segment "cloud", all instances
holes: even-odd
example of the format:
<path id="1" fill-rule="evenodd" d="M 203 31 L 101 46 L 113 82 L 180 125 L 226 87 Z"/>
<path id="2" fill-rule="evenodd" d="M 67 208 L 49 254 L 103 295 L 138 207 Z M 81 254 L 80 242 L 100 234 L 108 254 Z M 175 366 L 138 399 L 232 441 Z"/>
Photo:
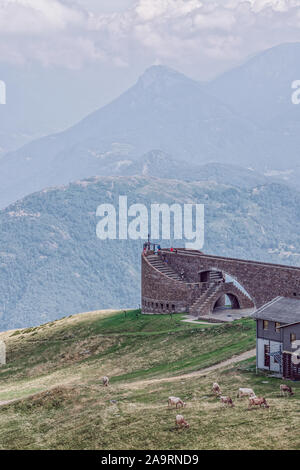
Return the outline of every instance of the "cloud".
<path id="1" fill-rule="evenodd" d="M 98 9 L 88 8 L 82 0 L 0 0 L 0 56 L 2 61 L 18 62 L 37 61 L 47 66 L 56 65 L 67 67 L 81 67 L 86 63 L 103 61 L 118 67 L 125 67 L 142 57 L 149 61 L 170 62 L 175 66 L 197 63 L 201 64 L 208 60 L 237 61 L 250 54 L 285 41 L 300 41 L 300 0 L 138 0 L 125 10 L 117 10 L 112 13 L 101 14 Z"/>
<path id="2" fill-rule="evenodd" d="M 2 35 L 6 33 L 20 35 L 44 34 L 48 32 L 52 32 L 61 31 L 73 26 L 84 26 L 85 15 L 79 9 L 71 8 L 57 0 L 0 0 L 0 30 Z"/>

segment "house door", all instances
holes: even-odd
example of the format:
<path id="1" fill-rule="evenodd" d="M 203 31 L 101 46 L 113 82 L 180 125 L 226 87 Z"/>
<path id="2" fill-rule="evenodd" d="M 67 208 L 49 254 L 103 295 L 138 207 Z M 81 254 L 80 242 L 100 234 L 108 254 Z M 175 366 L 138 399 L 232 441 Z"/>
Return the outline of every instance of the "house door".
<path id="1" fill-rule="evenodd" d="M 269 344 L 265 344 L 264 347 L 264 366 L 270 368 L 270 346 Z"/>

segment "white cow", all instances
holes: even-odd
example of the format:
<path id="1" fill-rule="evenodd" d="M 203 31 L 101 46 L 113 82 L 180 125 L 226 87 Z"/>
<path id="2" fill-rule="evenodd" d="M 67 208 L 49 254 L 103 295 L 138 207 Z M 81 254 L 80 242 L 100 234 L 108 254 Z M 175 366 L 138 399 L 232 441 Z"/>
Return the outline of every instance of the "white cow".
<path id="1" fill-rule="evenodd" d="M 253 390 L 254 389 L 248 388 L 239 388 L 239 390 L 237 396 L 238 398 L 247 397 L 256 397 L 256 395 Z"/>
<path id="2" fill-rule="evenodd" d="M 183 428 L 187 428 L 191 427 L 189 425 L 186 421 L 182 415 L 177 415 L 176 418 L 175 423 L 175 427 Z"/>
<path id="3" fill-rule="evenodd" d="M 102 379 L 102 382 L 103 386 L 107 387 L 109 383 L 109 378 L 106 376 L 105 375 Z"/>
<path id="4" fill-rule="evenodd" d="M 287 394 L 291 396 L 295 394 L 294 393 L 291 387 L 285 384 L 281 384 L 280 387 L 280 392 L 281 396 Z"/>
<path id="5" fill-rule="evenodd" d="M 171 406 L 171 408 L 174 404 L 176 406 L 176 410 L 178 406 L 185 407 L 186 405 L 186 403 L 182 401 L 179 397 L 169 397 L 168 400 L 168 407 Z"/>

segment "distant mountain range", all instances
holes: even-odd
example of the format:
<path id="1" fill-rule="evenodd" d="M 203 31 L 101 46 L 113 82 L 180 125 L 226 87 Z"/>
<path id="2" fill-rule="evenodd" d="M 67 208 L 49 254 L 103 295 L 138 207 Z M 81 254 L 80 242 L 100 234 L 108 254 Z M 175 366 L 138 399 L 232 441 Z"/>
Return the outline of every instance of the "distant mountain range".
<path id="1" fill-rule="evenodd" d="M 300 43 L 286 43 L 265 51 L 255 56 L 244 64 L 223 74 L 214 80 L 207 84 L 206 90 L 227 104 L 241 116 L 265 127 L 284 132 L 293 121 L 293 130 L 299 129 L 300 123 L 300 106 L 293 105 L 291 100 L 292 92 L 291 83 L 300 79 Z"/>
<path id="2" fill-rule="evenodd" d="M 229 184 L 233 186 L 249 188 L 256 185 L 267 184 L 274 182 L 281 182 L 281 178 L 274 176 L 266 176 L 254 170 L 241 167 L 237 165 L 232 165 L 217 163 L 211 163 L 200 165 L 194 165 L 184 161 L 175 160 L 173 157 L 159 150 L 152 150 L 141 157 L 137 159 L 133 158 L 123 158 L 119 156 L 110 156 L 110 158 L 103 159 L 103 165 L 101 169 L 101 176 L 147 176 L 168 179 L 179 179 L 183 181 L 204 181 L 225 184 Z"/>
<path id="3" fill-rule="evenodd" d="M 96 236 L 96 209 L 100 203 L 113 203 L 117 208 L 119 195 L 127 195 L 129 205 L 135 202 L 143 203 L 150 209 L 150 203 L 196 202 L 205 204 L 205 242 L 204 251 L 215 254 L 300 265 L 300 193 L 286 186 L 275 183 L 254 186 L 242 187 L 210 181 L 190 182 L 141 176 L 115 177 L 95 177 L 65 186 L 41 191 L 31 195 L 0 212 L 0 330 L 39 324 L 78 312 L 102 308 L 137 307 L 140 302 L 140 253 L 143 241 L 119 240 L 100 241 Z M 182 246 L 182 241 L 176 241 L 176 246 Z"/>
<path id="4" fill-rule="evenodd" d="M 300 77 L 299 43 L 282 45 L 261 53 L 244 64 L 209 83 L 199 83 L 165 66 L 153 66 L 142 75 L 134 86 L 108 105 L 93 113 L 66 131 L 36 140 L 17 151 L 6 155 L 0 161 L 0 207 L 4 207 L 17 199 L 46 187 L 63 184 L 90 176 L 108 174 L 109 167 L 126 171 L 126 161 L 136 160 L 154 148 L 172 156 L 175 161 L 183 162 L 194 167 L 210 163 L 217 163 L 253 169 L 266 175 L 272 175 L 297 185 L 300 174 L 299 156 L 300 140 L 300 108 L 291 102 L 291 82 Z M 175 177 L 181 178 L 181 165 L 175 165 L 179 170 Z"/>
<path id="5" fill-rule="evenodd" d="M 109 307 L 137 306 L 139 302 L 140 264 L 139 255 L 143 241 L 100 241 L 96 236 L 96 208 L 102 201 L 117 204 L 119 195 L 128 195 L 129 203 L 196 202 L 206 204 L 206 237 L 204 250 L 209 253 L 298 265 L 300 261 L 300 193 L 299 189 L 300 107 L 291 103 L 291 82 L 300 78 L 299 43 L 278 46 L 254 57 L 243 65 L 208 83 L 200 83 L 164 66 L 152 66 L 139 79 L 135 85 L 115 100 L 65 131 L 35 140 L 16 151 L 4 154 L 3 150 L 28 141 L 33 132 L 9 134 L 15 113 L 10 114 L 10 123 L 0 114 L 0 214 L 0 329 L 34 325 L 76 312 Z M 18 129 L 26 129 L 26 116 L 18 116 Z M 40 136 L 49 124 L 46 117 L 37 132 Z"/>
<path id="6" fill-rule="evenodd" d="M 208 95 L 200 84 L 166 67 L 154 66 L 147 70 L 134 86 L 110 104 L 92 114 L 67 131 L 37 140 L 10 154 L 0 160 L 0 206 L 4 206 L 20 197 L 45 187 L 61 184 L 90 176 L 102 174 L 102 168 L 113 158 L 137 158 L 154 148 L 160 149 L 178 159 L 197 164 L 213 161 L 223 161 L 225 154 L 231 156 L 227 163 L 249 163 L 251 154 L 257 151 L 256 147 L 252 148 L 249 132 L 255 132 L 255 126 L 246 120 L 240 118 L 218 99 Z M 245 151 L 248 157 L 243 155 Z"/>

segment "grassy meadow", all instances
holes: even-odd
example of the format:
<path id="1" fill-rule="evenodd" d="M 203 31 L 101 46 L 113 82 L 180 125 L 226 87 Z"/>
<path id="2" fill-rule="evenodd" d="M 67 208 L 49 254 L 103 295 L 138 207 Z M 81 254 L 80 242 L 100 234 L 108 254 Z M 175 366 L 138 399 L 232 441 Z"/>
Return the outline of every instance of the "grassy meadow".
<path id="1" fill-rule="evenodd" d="M 165 316 L 141 316 L 138 311 L 116 312 L 107 311 L 75 315 L 38 327 L 1 333 L 0 338 L 7 344 L 7 365 L 0 368 L 0 449 L 258 449 L 295 449 L 300 447 L 299 429 L 300 387 L 296 384 L 296 395 L 291 398 L 282 398 L 279 394 L 280 380 L 256 374 L 254 358 L 199 375 L 198 371 L 255 347 L 255 322 L 251 319 L 244 319 L 228 324 L 216 325 L 184 323 L 181 315 Z M 271 408 L 247 410 L 247 399 L 235 399 L 239 386 L 252 386 L 257 395 L 266 396 Z M 180 396 L 187 404 L 182 413 L 190 424 L 189 430 L 176 430 L 174 426 L 176 411 L 167 408 L 167 398 L 171 395 Z M 216 380 L 221 384 L 223 394 L 231 395 L 235 402 L 235 408 L 224 408 L 211 392 L 211 384 Z M 100 380 L 104 374 L 111 378 L 109 387 L 103 387 Z"/>

